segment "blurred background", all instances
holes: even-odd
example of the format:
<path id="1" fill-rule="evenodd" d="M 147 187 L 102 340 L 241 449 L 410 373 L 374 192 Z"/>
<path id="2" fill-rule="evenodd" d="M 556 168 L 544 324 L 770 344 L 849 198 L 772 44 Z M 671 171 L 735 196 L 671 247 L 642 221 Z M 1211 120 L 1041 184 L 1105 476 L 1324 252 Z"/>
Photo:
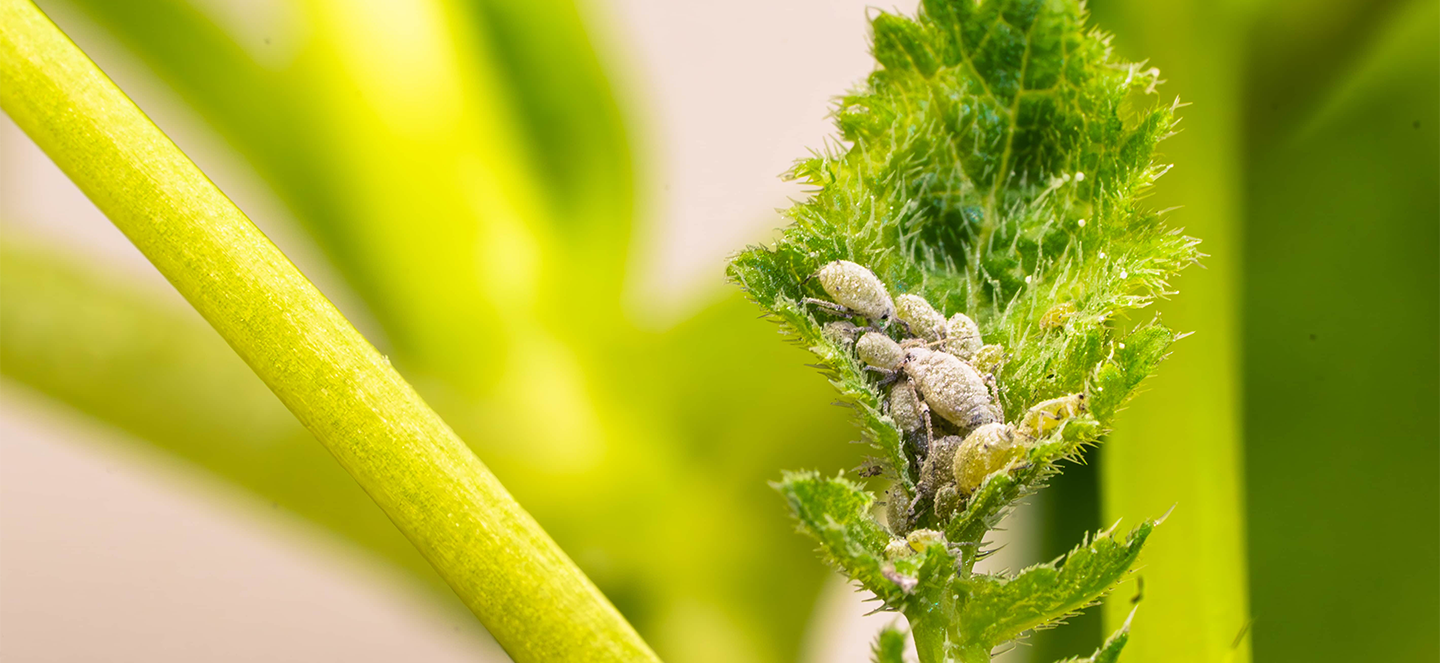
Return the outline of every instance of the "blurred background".
<path id="1" fill-rule="evenodd" d="M 859 1 L 457 0 L 40 0 L 39 5 L 198 163 L 407 376 L 668 661 L 865 661 L 873 632 L 886 622 L 820 563 L 766 483 L 786 468 L 852 469 L 863 454 L 828 385 L 722 277 L 726 255 L 770 236 L 798 187 L 776 176 L 829 137 L 829 103 L 869 72 L 867 6 Z M 1006 660 L 1043 662 L 1089 651 L 1144 592 L 1128 661 L 1313 661 L 1440 660 L 1440 7 L 1434 0 L 1096 0 L 1088 5 L 1122 57 L 1148 60 L 1166 74 L 1161 96 L 1191 103 L 1160 157 L 1178 164 L 1152 195 L 1211 255 L 1160 309 L 1172 327 L 1191 330 L 1088 465 L 1076 467 L 1010 521 L 996 567 L 1018 568 L 1068 551 L 1086 531 L 1175 511 L 1143 558 L 1144 587 L 1124 586 L 1112 602 L 1011 652 Z M 226 346 L 7 118 L 0 128 L 0 653 L 3 661 L 506 660 L 485 632 L 378 510 Z"/>

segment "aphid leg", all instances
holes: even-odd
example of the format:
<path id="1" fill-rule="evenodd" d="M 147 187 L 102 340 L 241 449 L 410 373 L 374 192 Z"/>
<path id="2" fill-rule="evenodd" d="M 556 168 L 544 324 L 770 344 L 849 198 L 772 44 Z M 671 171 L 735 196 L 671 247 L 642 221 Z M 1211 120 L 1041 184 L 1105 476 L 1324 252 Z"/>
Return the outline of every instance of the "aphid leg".
<path id="1" fill-rule="evenodd" d="M 994 373 L 988 373 L 983 378 L 986 384 L 993 403 L 999 404 L 1001 401 L 997 382 Z"/>
<path id="2" fill-rule="evenodd" d="M 881 368 L 874 366 L 866 366 L 865 370 L 881 374 L 881 378 L 878 384 L 882 388 L 896 382 L 901 376 L 901 372 L 896 370 L 890 370 Z"/>
<path id="3" fill-rule="evenodd" d="M 929 405 L 920 399 L 920 404 L 921 416 L 925 426 L 926 436 L 926 443 L 924 456 L 928 457 L 930 450 L 933 446 L 934 440 L 933 429 L 931 415 Z M 911 388 L 914 388 L 912 384 Z"/>
<path id="4" fill-rule="evenodd" d="M 847 318 L 852 318 L 856 316 L 856 312 L 838 304 L 820 299 L 807 297 L 801 300 L 803 304 L 812 304 L 827 310 L 836 315 Z"/>

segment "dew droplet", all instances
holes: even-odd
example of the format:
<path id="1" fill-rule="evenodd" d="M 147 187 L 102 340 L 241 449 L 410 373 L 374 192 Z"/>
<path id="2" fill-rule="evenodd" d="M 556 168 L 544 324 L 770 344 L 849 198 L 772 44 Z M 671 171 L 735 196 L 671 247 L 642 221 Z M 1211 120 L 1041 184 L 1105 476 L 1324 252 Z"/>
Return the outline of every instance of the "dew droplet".
<path id="1" fill-rule="evenodd" d="M 1085 174 L 1082 172 L 1076 172 L 1074 178 L 1076 182 L 1082 182 L 1085 178 Z"/>
<path id="2" fill-rule="evenodd" d="M 1128 278 L 1128 271 L 1126 270 L 1121 270 L 1120 275 L 1122 279 L 1127 278 Z"/>
<path id="3" fill-rule="evenodd" d="M 1082 218 L 1077 221 L 1077 225 L 1080 227 L 1084 227 L 1086 224 L 1086 219 Z"/>
<path id="4" fill-rule="evenodd" d="M 1025 283 L 1028 284 L 1032 283 L 1032 276 L 1028 275 L 1025 278 Z"/>
<path id="5" fill-rule="evenodd" d="M 1101 250 L 1098 254 L 1098 256 L 1100 259 L 1104 259 L 1105 257 L 1105 253 L 1102 251 Z"/>

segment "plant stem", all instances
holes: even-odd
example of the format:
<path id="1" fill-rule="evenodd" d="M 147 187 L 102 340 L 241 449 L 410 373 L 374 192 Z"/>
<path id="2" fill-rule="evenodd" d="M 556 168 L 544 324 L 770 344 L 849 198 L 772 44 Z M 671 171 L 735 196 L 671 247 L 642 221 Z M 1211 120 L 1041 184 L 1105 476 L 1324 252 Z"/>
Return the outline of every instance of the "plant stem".
<path id="1" fill-rule="evenodd" d="M 0 0 L 0 106 L 132 241 L 368 493 L 517 661 L 658 661 L 626 621 L 453 432 L 334 307 L 199 169 L 29 0 Z"/>

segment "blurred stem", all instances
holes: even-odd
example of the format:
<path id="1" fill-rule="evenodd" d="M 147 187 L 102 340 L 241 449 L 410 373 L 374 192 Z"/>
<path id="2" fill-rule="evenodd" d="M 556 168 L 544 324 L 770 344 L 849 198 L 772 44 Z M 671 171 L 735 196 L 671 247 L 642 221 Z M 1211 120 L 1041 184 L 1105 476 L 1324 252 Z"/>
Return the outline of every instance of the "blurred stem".
<path id="1" fill-rule="evenodd" d="M 0 106 L 132 241 L 371 496 L 517 661 L 628 661 L 657 660 L 631 627 L 453 432 L 334 307 L 197 167 L 66 37 L 28 0 L 0 0 L 0 84 L 5 90 Z"/>
<path id="2" fill-rule="evenodd" d="M 1131 662 L 1205 663 L 1249 661 L 1249 641 L 1240 637 L 1248 622 L 1240 398 L 1239 287 L 1241 276 L 1241 197 L 1244 167 L 1241 129 L 1244 37 L 1246 22 L 1245 0 L 1153 2 L 1141 0 L 1108 0 L 1091 3 L 1099 24 L 1114 26 L 1119 50 L 1129 54 L 1147 54 L 1168 80 L 1160 90 L 1188 102 L 1178 134 L 1159 145 L 1166 159 L 1180 166 L 1161 180 L 1149 204 L 1156 208 L 1184 206 L 1172 215 L 1188 234 L 1202 239 L 1203 269 L 1189 269 L 1171 285 L 1185 296 L 1157 305 L 1168 326 L 1195 334 L 1177 344 L 1157 375 L 1146 382 L 1148 393 L 1123 412 L 1101 454 L 1103 522 L 1156 516 L 1175 506 L 1164 535 L 1154 538 L 1140 560 L 1145 602 L 1136 619 L 1124 659 Z M 1105 610 L 1107 631 L 1115 631 L 1126 621 L 1139 588 L 1132 585 L 1113 592 Z"/>

